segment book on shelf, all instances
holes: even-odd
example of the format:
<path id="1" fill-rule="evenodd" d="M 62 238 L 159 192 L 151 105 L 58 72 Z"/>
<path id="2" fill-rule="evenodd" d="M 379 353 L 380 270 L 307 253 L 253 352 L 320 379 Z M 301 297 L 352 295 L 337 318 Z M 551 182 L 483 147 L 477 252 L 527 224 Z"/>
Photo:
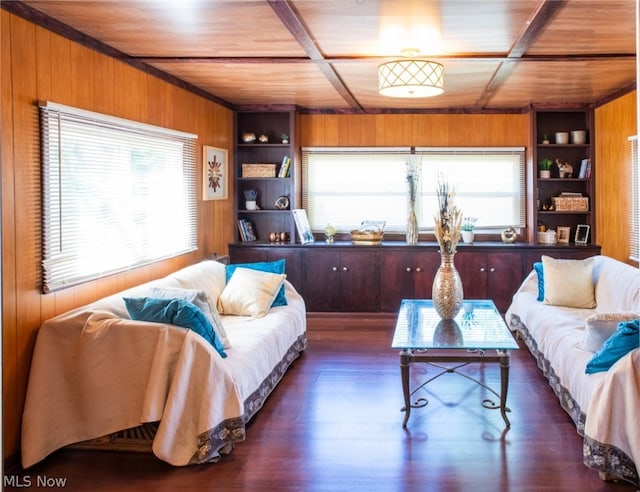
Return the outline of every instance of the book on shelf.
<path id="1" fill-rule="evenodd" d="M 580 168 L 578 176 L 578 178 L 583 179 L 589 179 L 591 175 L 591 159 L 587 158 L 583 159 L 582 159 Z"/>
<path id="2" fill-rule="evenodd" d="M 279 170 L 278 176 L 279 178 L 283 178 L 288 177 L 290 170 L 290 168 L 291 160 L 289 156 L 284 156 Z"/>
<path id="3" fill-rule="evenodd" d="M 251 222 L 245 219 L 238 219 L 238 226 L 242 242 L 252 242 L 257 240 L 257 235 L 256 237 L 255 231 Z"/>

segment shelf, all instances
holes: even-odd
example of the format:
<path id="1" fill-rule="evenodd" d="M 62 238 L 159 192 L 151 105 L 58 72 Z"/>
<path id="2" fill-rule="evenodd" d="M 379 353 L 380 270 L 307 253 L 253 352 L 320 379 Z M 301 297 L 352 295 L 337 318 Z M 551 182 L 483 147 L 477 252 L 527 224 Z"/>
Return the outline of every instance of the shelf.
<path id="1" fill-rule="evenodd" d="M 277 147 L 286 148 L 290 147 L 290 144 L 274 143 L 239 143 L 238 146 L 240 148 L 258 148 L 273 147 L 273 148 Z"/>
<path id="2" fill-rule="evenodd" d="M 257 239 L 253 244 L 269 244 L 268 238 L 271 233 L 284 232 L 295 240 L 296 227 L 290 210 L 296 207 L 297 158 L 296 135 L 296 115 L 294 110 L 276 111 L 242 111 L 235 112 L 235 165 L 234 216 L 236 220 L 243 219 L 252 223 Z M 242 168 L 243 164 L 275 164 L 275 172 L 265 173 L 269 177 L 253 176 L 242 176 Z M 249 189 L 254 189 L 258 195 L 258 204 L 264 208 L 257 210 L 245 210 L 244 192 Z M 246 131 L 257 135 L 264 134 L 268 136 L 269 142 L 245 142 L 241 139 Z M 289 200 L 289 209 L 278 209 L 274 203 L 282 196 L 287 196 Z M 286 157 L 291 159 L 287 177 L 277 176 Z M 281 143 L 280 134 L 285 133 L 290 136 L 289 143 Z M 239 231 L 235 231 L 235 239 L 240 240 Z"/>
<path id="3" fill-rule="evenodd" d="M 589 182 L 591 178 L 537 178 L 538 181 L 543 182 Z"/>
<path id="4" fill-rule="evenodd" d="M 287 209 L 286 210 L 272 209 L 246 210 L 248 209 L 239 209 L 238 212 L 239 213 L 245 214 L 249 213 L 253 214 L 270 213 L 284 213 L 291 212 L 291 210 Z"/>
<path id="5" fill-rule="evenodd" d="M 539 143 L 536 147 L 543 148 L 583 148 L 588 149 L 590 146 L 590 144 L 543 144 Z"/>
<path id="6" fill-rule="evenodd" d="M 238 181 L 273 181 L 286 180 L 290 179 L 289 175 L 286 177 L 237 177 Z"/>
<path id="7" fill-rule="evenodd" d="M 564 211 L 546 210 L 548 211 L 543 210 L 539 210 L 538 213 L 540 215 L 576 215 L 574 214 L 586 215 L 591 214 L 591 211 Z"/>

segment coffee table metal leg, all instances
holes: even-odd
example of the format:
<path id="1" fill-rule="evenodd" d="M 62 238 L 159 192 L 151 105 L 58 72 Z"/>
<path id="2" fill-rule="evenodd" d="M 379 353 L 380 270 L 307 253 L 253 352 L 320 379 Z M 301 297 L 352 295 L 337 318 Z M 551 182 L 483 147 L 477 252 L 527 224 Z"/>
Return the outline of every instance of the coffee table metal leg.
<path id="1" fill-rule="evenodd" d="M 510 427 L 510 422 L 506 414 L 507 411 L 509 411 L 506 406 L 507 395 L 508 389 L 509 375 L 510 359 L 509 354 L 505 351 L 498 351 L 500 358 L 501 387 L 500 400 L 500 409 L 502 417 L 505 422 L 507 427 Z"/>
<path id="2" fill-rule="evenodd" d="M 410 370 L 409 369 L 411 356 L 409 351 L 404 350 L 400 352 L 400 362 L 401 376 L 404 400 L 404 407 L 400 410 L 405 412 L 402 428 L 406 428 L 410 414 L 411 408 L 410 396 L 409 377 Z"/>

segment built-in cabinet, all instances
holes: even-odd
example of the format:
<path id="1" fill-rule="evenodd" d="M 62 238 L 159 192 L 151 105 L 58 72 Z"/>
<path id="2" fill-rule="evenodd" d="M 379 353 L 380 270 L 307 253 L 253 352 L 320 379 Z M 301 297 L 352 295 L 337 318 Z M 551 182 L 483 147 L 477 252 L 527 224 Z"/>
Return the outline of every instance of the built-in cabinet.
<path id="1" fill-rule="evenodd" d="M 296 126 L 295 111 L 276 111 L 272 112 L 238 111 L 235 116 L 235 150 L 234 173 L 236 181 L 234 207 L 235 236 L 237 241 L 243 240 L 238 221 L 243 220 L 249 222 L 257 242 L 269 242 L 270 233 L 284 233 L 286 242 L 295 242 L 295 223 L 290 210 L 296 207 Z M 246 190 L 255 190 L 257 194 L 257 209 L 248 209 L 245 196 Z M 290 159 L 287 173 L 281 173 L 281 168 L 286 159 Z M 288 137 L 283 144 L 283 135 Z M 269 169 L 273 169 L 273 173 L 269 174 Z"/>
<path id="2" fill-rule="evenodd" d="M 422 243 L 410 246 L 400 242 L 390 242 L 377 246 L 354 246 L 347 242 L 333 244 L 317 243 L 306 245 L 278 245 L 237 243 L 230 245 L 231 263 L 285 259 L 287 277 L 304 298 L 309 312 L 396 312 L 403 298 L 431 298 L 432 281 L 441 262 L 437 243 Z M 523 243 L 507 244 L 486 242 L 459 246 L 455 259 L 455 265 L 462 279 L 465 299 L 492 299 L 501 313 L 506 311 L 516 290 L 537 261 L 545 254 L 555 258 L 580 259 L 600 254 L 600 246 L 551 246 Z"/>
<path id="3" fill-rule="evenodd" d="M 597 165 L 595 161 L 593 111 L 589 109 L 534 109 L 532 113 L 533 123 L 533 156 L 536 175 L 533 188 L 534 206 L 534 225 L 558 232 L 558 227 L 569 227 L 569 244 L 574 243 L 576 228 L 580 223 L 590 227 L 588 239 L 588 244 L 594 244 L 595 232 L 595 173 Z M 557 210 L 552 199 L 563 193 L 569 193 L 586 198 L 586 210 Z M 550 159 L 553 163 L 550 170 L 550 177 L 540 177 L 540 162 L 544 159 Z M 569 163 L 573 169 L 570 175 L 562 174 L 556 161 Z M 585 132 L 583 141 L 579 132 Z M 583 164 L 588 167 L 581 172 Z"/>

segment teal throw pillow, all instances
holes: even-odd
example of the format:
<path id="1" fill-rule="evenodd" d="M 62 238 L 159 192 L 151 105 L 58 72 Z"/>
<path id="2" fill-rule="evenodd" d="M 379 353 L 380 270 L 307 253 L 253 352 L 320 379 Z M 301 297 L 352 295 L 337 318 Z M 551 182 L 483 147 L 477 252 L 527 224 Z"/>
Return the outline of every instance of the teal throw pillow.
<path id="1" fill-rule="evenodd" d="M 228 283 L 236 268 L 241 267 L 270 273 L 281 274 L 285 273 L 285 259 L 281 259 L 270 262 L 258 262 L 238 264 L 231 264 L 226 266 L 226 282 Z M 283 284 L 270 307 L 284 306 L 288 304 L 285 295 L 285 287 Z"/>
<path id="2" fill-rule="evenodd" d="M 538 285 L 538 294 L 537 301 L 544 301 L 544 283 L 543 266 L 542 262 L 535 262 L 533 266 L 535 271 L 537 275 Z"/>
<path id="3" fill-rule="evenodd" d="M 222 343 L 216 334 L 211 324 L 202 311 L 195 305 L 182 299 L 164 299 L 148 297 L 142 298 L 124 298 L 125 305 L 132 319 L 142 321 L 172 324 L 192 330 L 199 334 L 209 342 L 223 358 L 227 357 Z"/>
<path id="4" fill-rule="evenodd" d="M 620 322 L 616 330 L 604 343 L 600 350 L 597 351 L 587 365 L 585 371 L 588 374 L 606 371 L 618 360 L 633 350 L 640 347 L 640 320 L 636 319 L 631 321 Z"/>

